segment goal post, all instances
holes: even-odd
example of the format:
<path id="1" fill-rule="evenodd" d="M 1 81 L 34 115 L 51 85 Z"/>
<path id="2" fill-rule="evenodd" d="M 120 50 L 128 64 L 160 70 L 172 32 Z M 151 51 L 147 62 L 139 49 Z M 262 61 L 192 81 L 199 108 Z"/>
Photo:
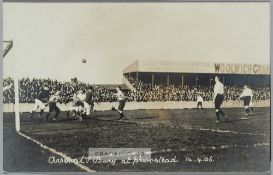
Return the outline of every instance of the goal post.
<path id="1" fill-rule="evenodd" d="M 15 121 L 15 128 L 18 133 L 20 130 L 20 120 L 19 97 L 19 82 L 18 75 L 16 73 L 16 61 L 14 56 L 13 59 L 13 72 L 14 86 L 14 103 Z M 3 59 L 10 51 L 13 47 L 13 40 L 7 40 L 9 41 L 4 41 L 2 42 L 3 46 L 2 50 L 3 52 Z"/>
<path id="2" fill-rule="evenodd" d="M 15 127 L 17 132 L 21 131 L 20 130 L 20 119 L 19 104 L 19 82 L 18 77 L 15 72 L 14 70 L 14 86 L 15 102 Z"/>

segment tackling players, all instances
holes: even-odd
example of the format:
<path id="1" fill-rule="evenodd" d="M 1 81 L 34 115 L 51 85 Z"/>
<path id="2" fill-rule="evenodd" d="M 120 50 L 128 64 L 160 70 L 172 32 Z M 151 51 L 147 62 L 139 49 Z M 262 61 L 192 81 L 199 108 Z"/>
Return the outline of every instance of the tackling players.
<path id="1" fill-rule="evenodd" d="M 80 90 L 74 94 L 73 99 L 71 110 L 68 111 L 67 112 L 67 118 L 69 117 L 70 111 L 72 111 L 72 116 L 76 116 L 74 115 L 78 114 L 80 122 L 81 120 L 82 122 L 82 116 L 84 109 L 84 102 L 83 102 L 85 99 L 85 93 L 84 95 L 83 90 Z"/>
<path id="2" fill-rule="evenodd" d="M 78 114 L 80 122 L 81 120 L 82 122 L 82 117 L 85 116 L 89 116 L 90 114 L 93 110 L 94 105 L 93 92 L 93 88 L 92 86 L 88 86 L 85 94 L 83 90 L 79 90 L 73 97 L 73 103 L 71 108 L 72 109 L 67 112 L 67 119 L 69 116 L 71 110 L 73 112 L 72 115 L 73 116 L 75 116 L 75 114 Z"/>

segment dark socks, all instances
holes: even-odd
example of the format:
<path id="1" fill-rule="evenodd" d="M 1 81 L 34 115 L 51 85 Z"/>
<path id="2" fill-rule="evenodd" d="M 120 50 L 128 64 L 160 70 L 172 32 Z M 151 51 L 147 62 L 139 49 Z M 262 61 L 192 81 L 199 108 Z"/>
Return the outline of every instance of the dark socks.
<path id="1" fill-rule="evenodd" d="M 45 110 L 41 110 L 40 113 L 41 118 L 42 116 L 42 115 L 44 111 Z"/>
<path id="2" fill-rule="evenodd" d="M 248 113 L 249 115 L 250 110 L 251 109 L 247 108 L 245 110 L 247 115 Z"/>
<path id="3" fill-rule="evenodd" d="M 120 117 L 119 119 L 122 119 L 123 117 L 123 113 L 119 113 Z"/>
<path id="4" fill-rule="evenodd" d="M 33 112 L 32 110 L 30 118 L 31 117 L 32 118 L 34 114 L 34 110 Z"/>
<path id="5" fill-rule="evenodd" d="M 126 118 L 123 112 L 120 113 L 119 111 L 120 118 L 118 119 L 126 119 Z"/>
<path id="6" fill-rule="evenodd" d="M 47 121 L 51 113 L 48 113 L 45 118 L 45 121 Z"/>
<path id="7" fill-rule="evenodd" d="M 217 120 L 220 120 L 219 116 L 219 112 L 216 112 Z"/>
<path id="8" fill-rule="evenodd" d="M 225 115 L 225 113 L 220 109 L 219 108 L 219 113 L 223 115 L 224 117 Z"/>
<path id="9" fill-rule="evenodd" d="M 67 118 L 69 117 L 70 111 L 68 110 L 66 114 Z"/>
<path id="10" fill-rule="evenodd" d="M 54 118 L 57 118 L 60 112 L 58 111 L 57 111 L 54 116 Z"/>

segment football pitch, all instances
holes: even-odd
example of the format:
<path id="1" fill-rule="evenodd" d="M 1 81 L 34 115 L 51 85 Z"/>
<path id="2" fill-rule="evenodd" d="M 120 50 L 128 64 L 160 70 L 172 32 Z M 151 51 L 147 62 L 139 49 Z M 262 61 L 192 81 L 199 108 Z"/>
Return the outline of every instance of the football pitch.
<path id="1" fill-rule="evenodd" d="M 91 117 L 81 122 L 73 118 L 67 120 L 65 111 L 61 113 L 56 122 L 51 122 L 45 123 L 37 115 L 30 119 L 30 113 L 21 113 L 21 133 L 29 138 L 27 139 L 15 134 L 11 134 L 10 130 L 14 130 L 14 113 L 4 113 L 4 170 L 8 170 L 12 167 L 14 162 L 9 161 L 12 156 L 15 156 L 12 149 L 20 149 L 11 144 L 20 145 L 27 157 L 38 157 L 42 160 L 39 166 L 42 167 L 58 166 L 51 170 L 57 172 L 59 168 L 64 171 L 85 171 L 85 168 L 74 167 L 70 164 L 61 164 L 55 165 L 48 163 L 49 157 L 56 155 L 52 152 L 43 149 L 43 145 L 73 159 L 79 159 L 83 156 L 88 157 L 88 148 L 151 148 L 152 154 L 152 159 L 175 159 L 175 162 L 156 163 L 139 162 L 134 164 L 124 164 L 120 162 L 90 162 L 82 165 L 92 171 L 152 171 L 213 172 L 232 172 L 245 171 L 262 172 L 269 171 L 270 167 L 270 108 L 255 108 L 253 114 L 246 117 L 242 108 L 222 109 L 229 117 L 228 121 L 219 123 L 215 123 L 216 117 L 213 109 L 206 109 L 200 110 L 192 109 L 170 110 L 139 110 L 125 111 L 124 113 L 129 120 L 123 121 L 116 121 L 120 117 L 116 111 L 97 111 L 91 114 Z M 22 161 L 20 166 L 24 167 L 28 162 Z M 34 144 L 25 144 L 24 140 L 28 140 Z M 29 140 L 34 140 L 40 143 L 40 145 Z M 25 170 L 31 171 L 31 166 L 26 166 L 30 168 Z M 45 171 L 50 171 L 49 167 Z"/>

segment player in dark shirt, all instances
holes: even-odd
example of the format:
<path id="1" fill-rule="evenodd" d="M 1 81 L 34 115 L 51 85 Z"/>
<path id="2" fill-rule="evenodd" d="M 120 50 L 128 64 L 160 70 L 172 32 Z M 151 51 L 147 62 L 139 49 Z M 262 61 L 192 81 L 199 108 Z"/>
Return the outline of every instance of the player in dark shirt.
<path id="1" fill-rule="evenodd" d="M 32 119 L 34 112 L 39 111 L 40 109 L 39 117 L 42 118 L 42 115 L 46 106 L 46 102 L 49 100 L 49 96 L 50 94 L 49 89 L 48 87 L 44 87 L 37 96 L 35 100 L 35 104 L 33 110 L 32 108 L 31 117 Z"/>
<path id="2" fill-rule="evenodd" d="M 90 86 L 87 88 L 85 102 L 88 104 L 85 104 L 89 106 L 85 107 L 87 108 L 85 109 L 89 111 L 86 111 L 86 115 L 89 115 L 92 111 L 93 113 L 94 103 L 94 94 L 93 92 L 94 90 L 92 86 Z"/>
<path id="3" fill-rule="evenodd" d="M 51 114 L 55 112 L 55 114 L 53 118 L 54 121 L 58 120 L 56 119 L 58 116 L 60 112 L 60 110 L 58 106 L 57 105 L 58 101 L 60 103 L 62 103 L 60 99 L 60 95 L 59 97 L 60 91 L 56 91 L 55 94 L 50 97 L 49 102 L 49 112 L 46 116 L 44 121 L 47 122 L 48 119 Z"/>
<path id="4" fill-rule="evenodd" d="M 94 103 L 93 98 L 93 88 L 92 86 L 88 86 L 86 90 L 83 103 L 84 105 L 83 112 L 81 116 L 84 117 L 86 117 L 90 115 L 93 110 Z"/>

